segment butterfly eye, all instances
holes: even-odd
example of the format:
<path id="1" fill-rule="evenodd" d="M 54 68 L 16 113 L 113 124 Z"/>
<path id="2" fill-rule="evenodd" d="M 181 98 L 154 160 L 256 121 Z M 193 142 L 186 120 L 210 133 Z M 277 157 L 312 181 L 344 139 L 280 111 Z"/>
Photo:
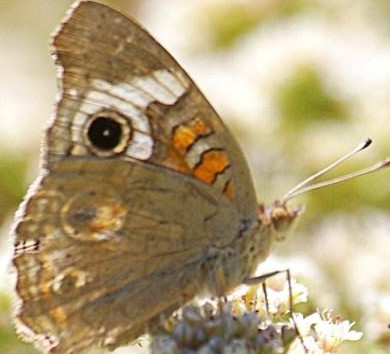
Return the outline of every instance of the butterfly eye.
<path id="1" fill-rule="evenodd" d="M 85 128 L 84 135 L 85 136 L 87 145 L 92 152 L 99 156 L 108 157 L 122 153 L 127 147 L 130 137 L 131 130 L 129 124 L 129 120 L 116 112 L 110 112 L 101 112 L 91 117 L 88 121 Z"/>

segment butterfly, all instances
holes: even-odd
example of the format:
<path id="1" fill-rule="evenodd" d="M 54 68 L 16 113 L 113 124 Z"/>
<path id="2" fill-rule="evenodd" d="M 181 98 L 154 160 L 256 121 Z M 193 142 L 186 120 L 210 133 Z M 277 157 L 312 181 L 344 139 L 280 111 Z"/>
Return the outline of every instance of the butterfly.
<path id="1" fill-rule="evenodd" d="M 258 204 L 248 166 L 238 145 L 220 118 L 187 74 L 165 49 L 144 29 L 132 19 L 109 7 L 93 1 L 81 1 L 74 6 L 53 37 L 52 48 L 58 70 L 59 95 L 54 114 L 45 132 L 41 160 L 41 171 L 18 210 L 13 228 L 14 254 L 12 262 L 16 275 L 15 287 L 18 298 L 15 315 L 18 332 L 45 353 L 56 354 L 80 353 L 92 347 L 105 347 L 112 349 L 132 341 L 144 332 L 146 326 L 171 313 L 197 294 L 204 293 L 221 296 L 252 277 L 259 263 L 267 257 L 273 242 L 283 238 L 302 210 L 298 207 L 288 208 L 285 202 L 275 202 L 270 209 Z"/>

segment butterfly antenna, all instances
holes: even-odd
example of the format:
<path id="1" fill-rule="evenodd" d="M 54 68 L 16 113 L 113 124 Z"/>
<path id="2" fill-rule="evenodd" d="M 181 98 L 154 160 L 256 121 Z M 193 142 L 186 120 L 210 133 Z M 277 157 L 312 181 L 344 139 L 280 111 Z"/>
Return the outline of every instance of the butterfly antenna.
<path id="1" fill-rule="evenodd" d="M 385 160 L 380 161 L 372 166 L 338 177 L 321 182 L 315 183 L 310 185 L 310 182 L 318 178 L 337 166 L 354 155 L 370 146 L 373 140 L 367 138 L 360 143 L 352 150 L 334 162 L 317 172 L 310 176 L 306 179 L 300 183 L 288 192 L 281 198 L 281 202 L 285 203 L 289 200 L 307 192 L 310 191 L 341 182 L 360 176 L 368 174 L 390 166 L 390 157 L 383 159 Z"/>

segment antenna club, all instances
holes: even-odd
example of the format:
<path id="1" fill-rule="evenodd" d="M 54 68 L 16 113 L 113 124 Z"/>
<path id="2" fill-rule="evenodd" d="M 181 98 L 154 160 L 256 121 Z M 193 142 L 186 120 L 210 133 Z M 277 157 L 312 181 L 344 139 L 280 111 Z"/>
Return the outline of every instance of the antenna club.
<path id="1" fill-rule="evenodd" d="M 364 149 L 371 145 L 372 141 L 372 139 L 368 138 L 366 138 L 363 142 L 362 150 L 363 149 Z"/>

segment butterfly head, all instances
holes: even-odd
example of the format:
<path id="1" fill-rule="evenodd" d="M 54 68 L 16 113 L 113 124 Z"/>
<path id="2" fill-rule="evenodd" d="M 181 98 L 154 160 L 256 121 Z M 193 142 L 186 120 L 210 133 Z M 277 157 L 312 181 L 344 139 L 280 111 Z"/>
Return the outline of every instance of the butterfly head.
<path id="1" fill-rule="evenodd" d="M 258 215 L 261 224 L 269 228 L 273 240 L 278 241 L 282 241 L 287 238 L 288 235 L 294 227 L 299 216 L 304 210 L 304 206 L 300 205 L 295 207 L 290 207 L 285 203 L 277 200 L 269 207 L 267 207 L 263 204 L 259 204 Z"/>
<path id="2" fill-rule="evenodd" d="M 290 208 L 286 205 L 288 201 L 310 191 L 325 187 L 354 178 L 360 176 L 368 174 L 386 168 L 390 166 L 390 158 L 386 158 L 370 167 L 353 172 L 331 179 L 319 182 L 311 183 L 330 170 L 337 166 L 357 153 L 367 148 L 373 142 L 368 138 L 362 141 L 352 150 L 334 162 L 305 179 L 285 194 L 281 199 L 274 202 L 272 206 L 268 208 L 261 204 L 259 207 L 258 217 L 261 224 L 269 228 L 272 240 L 280 241 L 285 239 L 287 235 L 291 230 L 293 225 L 298 216 L 305 210 L 302 205 L 294 208 Z"/>

